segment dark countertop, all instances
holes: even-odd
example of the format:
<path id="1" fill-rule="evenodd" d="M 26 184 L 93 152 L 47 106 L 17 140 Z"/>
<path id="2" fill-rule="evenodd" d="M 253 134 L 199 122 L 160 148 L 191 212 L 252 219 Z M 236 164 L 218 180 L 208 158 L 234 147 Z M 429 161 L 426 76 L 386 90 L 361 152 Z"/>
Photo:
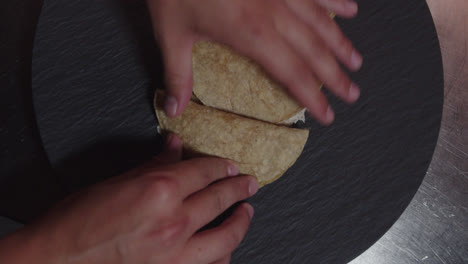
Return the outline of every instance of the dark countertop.
<path id="1" fill-rule="evenodd" d="M 51 204 L 62 196 L 58 183 L 57 178 L 53 175 L 42 145 L 35 119 L 31 89 L 31 70 L 32 47 L 36 25 L 43 1 L 22 0 L 14 1 L 3 1 L 0 11 L 0 111 L 0 201 L 1 215 L 10 216 L 15 216 L 16 220 L 31 219 L 47 209 Z M 37 175 L 44 175 L 38 178 Z"/>

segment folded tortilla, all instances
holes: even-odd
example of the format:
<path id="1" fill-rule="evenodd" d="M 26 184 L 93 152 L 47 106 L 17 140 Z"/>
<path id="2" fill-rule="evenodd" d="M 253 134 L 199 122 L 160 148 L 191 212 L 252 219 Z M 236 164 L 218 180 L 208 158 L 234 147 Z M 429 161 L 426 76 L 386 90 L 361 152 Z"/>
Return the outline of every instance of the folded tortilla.
<path id="1" fill-rule="evenodd" d="M 259 65 L 250 59 L 237 53 L 227 46 L 209 41 L 200 41 L 194 44 L 192 56 L 193 80 L 193 93 L 203 104 L 212 107 L 245 116 L 272 123 L 290 125 L 300 120 L 304 121 L 305 108 L 300 105 L 296 100 L 289 95 L 285 88 L 272 79 Z M 335 15 L 333 12 L 329 12 L 330 19 L 333 19 Z M 316 88 L 320 89 L 321 85 Z"/>
<path id="2" fill-rule="evenodd" d="M 163 95 L 155 95 L 155 102 L 156 113 L 161 129 L 177 134 L 181 139 L 185 148 L 190 152 L 225 158 L 235 161 L 238 165 L 241 173 L 255 176 L 261 186 L 272 182 L 281 176 L 289 167 L 293 165 L 301 153 L 308 137 L 308 130 L 298 129 L 281 126 L 247 118 L 212 108 L 190 101 L 184 112 L 178 118 L 170 118 L 165 115 L 163 108 Z"/>
<path id="3" fill-rule="evenodd" d="M 246 57 L 239 55 L 230 48 L 224 45 L 206 41 L 200 41 L 194 44 L 192 60 L 193 70 L 193 93 L 203 104 L 212 107 L 245 116 L 272 123 L 281 124 L 291 124 L 304 116 L 303 108 L 295 99 L 290 96 L 284 88 L 268 76 L 264 70 L 257 64 Z"/>

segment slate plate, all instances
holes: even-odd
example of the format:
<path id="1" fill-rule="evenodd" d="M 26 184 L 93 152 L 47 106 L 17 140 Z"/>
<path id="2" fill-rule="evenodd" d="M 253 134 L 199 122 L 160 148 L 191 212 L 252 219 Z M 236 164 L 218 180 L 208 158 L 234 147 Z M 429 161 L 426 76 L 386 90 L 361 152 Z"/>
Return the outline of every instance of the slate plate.
<path id="1" fill-rule="evenodd" d="M 439 46 L 433 23 L 425 1 L 383 1 L 367 0 L 360 2 L 360 13 L 357 19 L 346 21 L 338 20 L 343 29 L 365 56 L 364 69 L 352 76 L 362 88 L 362 97 L 356 105 L 348 106 L 331 97 L 337 116 L 335 124 L 325 129 L 309 118 L 301 127 L 309 128 L 311 133 L 303 154 L 296 163 L 280 180 L 262 189 L 250 201 L 257 210 L 248 235 L 233 256 L 233 263 L 344 263 L 357 256 L 376 241 L 397 219 L 411 200 L 423 178 L 430 162 L 437 138 L 441 117 L 443 94 L 442 66 Z M 35 108 L 42 139 L 50 161 L 61 177 L 62 185 L 70 192 L 97 181 L 118 174 L 152 156 L 160 150 L 161 139 L 156 132 L 156 121 L 151 104 L 153 89 L 162 84 L 162 68 L 157 48 L 152 38 L 148 15 L 143 2 L 107 0 L 97 1 L 85 0 L 69 1 L 45 1 L 36 36 L 33 60 L 33 91 Z"/>

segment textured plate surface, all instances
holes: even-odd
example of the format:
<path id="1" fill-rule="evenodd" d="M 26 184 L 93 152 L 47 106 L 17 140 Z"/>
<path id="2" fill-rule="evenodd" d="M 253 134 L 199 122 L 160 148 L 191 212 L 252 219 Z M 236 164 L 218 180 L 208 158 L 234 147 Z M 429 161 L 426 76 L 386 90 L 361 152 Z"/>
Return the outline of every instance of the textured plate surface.
<path id="1" fill-rule="evenodd" d="M 349 21 L 337 20 L 365 57 L 363 70 L 352 76 L 362 88 L 362 97 L 358 103 L 351 107 L 332 99 L 337 115 L 335 124 L 325 129 L 310 119 L 299 126 L 311 129 L 311 135 L 303 154 L 287 174 L 276 182 L 263 188 L 250 200 L 256 209 L 255 216 L 246 239 L 233 256 L 233 263 L 343 263 L 357 256 L 376 241 L 398 218 L 410 201 L 424 177 L 436 143 L 440 122 L 443 92 L 442 66 L 438 41 L 429 11 L 424 1 L 377 1 L 360 1 L 360 13 L 357 19 Z M 161 69 L 157 49 L 153 41 L 144 3 L 109 0 L 97 1 L 85 0 L 63 1 L 45 1 L 37 32 L 33 60 L 33 91 L 35 108 L 42 139 L 52 165 L 61 176 L 62 184 L 71 191 L 106 177 L 114 175 L 148 158 L 159 150 L 161 140 L 156 134 L 156 122 L 151 105 L 153 87 L 161 85 Z"/>

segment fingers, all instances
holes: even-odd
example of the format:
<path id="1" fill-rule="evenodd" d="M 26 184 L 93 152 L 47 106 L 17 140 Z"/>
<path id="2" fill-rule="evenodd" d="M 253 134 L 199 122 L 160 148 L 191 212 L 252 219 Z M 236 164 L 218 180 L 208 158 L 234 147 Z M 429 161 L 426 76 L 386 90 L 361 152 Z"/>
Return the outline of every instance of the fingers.
<path id="1" fill-rule="evenodd" d="M 256 180 L 253 176 L 239 176 L 226 179 L 218 182 L 197 193 L 194 194 L 186 199 L 185 204 L 185 210 L 191 219 L 190 223 L 190 228 L 194 233 L 201 228 L 216 218 L 235 203 L 245 199 L 255 194 L 258 189 L 258 184 Z"/>
<path id="2" fill-rule="evenodd" d="M 151 164 L 156 165 L 172 163 L 180 161 L 182 158 L 182 143 L 180 139 L 177 135 L 171 133 L 167 135 L 165 142 L 163 151 L 158 155 L 150 162 Z"/>
<path id="3" fill-rule="evenodd" d="M 246 39 L 247 43 L 252 43 L 252 45 L 247 45 L 240 43 L 235 47 L 240 51 L 260 63 L 271 76 L 275 76 L 278 81 L 288 88 L 289 92 L 304 106 L 308 109 L 309 113 L 322 124 L 327 125 L 332 123 L 334 119 L 334 113 L 328 106 L 327 100 L 320 90 L 320 83 L 315 77 L 310 69 L 296 51 L 294 51 L 284 39 L 275 32 L 271 33 L 265 32 L 260 36 L 256 36 L 247 34 Z"/>
<path id="4" fill-rule="evenodd" d="M 215 181 L 222 179 L 228 176 L 235 176 L 240 172 L 234 163 L 224 159 L 218 158 L 196 158 L 177 163 L 168 168 L 171 172 L 171 179 L 176 181 L 183 199 L 204 188 Z"/>
<path id="5" fill-rule="evenodd" d="M 192 50 L 193 42 L 187 37 L 178 37 L 175 33 L 174 36 L 167 36 L 162 48 L 165 68 L 166 90 L 167 90 L 164 107 L 165 113 L 170 117 L 176 117 L 182 113 L 191 97 L 193 80 L 192 67 Z"/>
<path id="6" fill-rule="evenodd" d="M 358 6 L 357 3 L 351 0 L 316 0 L 314 1 L 320 5 L 320 6 L 328 11 L 332 11 L 337 14 L 337 15 L 342 17 L 349 18 L 353 17 L 357 14 L 358 10 Z"/>
<path id="7" fill-rule="evenodd" d="M 319 37 L 308 26 L 304 24 L 298 19 L 288 10 L 282 15 L 276 17 L 276 25 L 280 33 L 293 48 L 305 61 L 310 68 L 317 76 L 331 91 L 344 100 L 351 103 L 357 100 L 359 96 L 359 91 L 344 72 L 329 49 Z"/>
<path id="8" fill-rule="evenodd" d="M 137 169 L 141 171 L 141 170 L 148 171 L 154 170 L 161 166 L 178 162 L 182 160 L 182 143 L 180 139 L 177 135 L 171 133 L 167 135 L 162 152 L 157 155 Z"/>
<path id="9" fill-rule="evenodd" d="M 211 263 L 221 259 L 230 254 L 240 243 L 247 232 L 250 221 L 253 216 L 253 210 L 252 206 L 246 203 L 244 203 L 237 207 L 231 216 L 227 219 L 218 227 L 201 232 L 192 237 L 188 242 L 184 254 L 185 258 L 189 259 L 198 263 Z"/>
<path id="10" fill-rule="evenodd" d="M 167 161 L 170 162 L 176 162 L 181 160 L 182 158 L 182 143 L 180 139 L 177 135 L 170 133 L 167 137 L 165 147 L 165 152 L 167 157 Z"/>
<path id="11" fill-rule="evenodd" d="M 217 261 L 210 263 L 213 264 L 229 264 L 231 259 L 231 255 L 227 255 L 229 256 L 226 256 L 223 258 Z"/>
<path id="12" fill-rule="evenodd" d="M 289 8 L 321 38 L 326 46 L 329 47 L 338 59 L 351 70 L 357 71 L 362 66 L 362 57 L 352 44 L 342 32 L 336 23 L 331 19 L 328 16 L 322 8 L 312 1 L 300 0 L 288 0 L 286 2 Z"/>

